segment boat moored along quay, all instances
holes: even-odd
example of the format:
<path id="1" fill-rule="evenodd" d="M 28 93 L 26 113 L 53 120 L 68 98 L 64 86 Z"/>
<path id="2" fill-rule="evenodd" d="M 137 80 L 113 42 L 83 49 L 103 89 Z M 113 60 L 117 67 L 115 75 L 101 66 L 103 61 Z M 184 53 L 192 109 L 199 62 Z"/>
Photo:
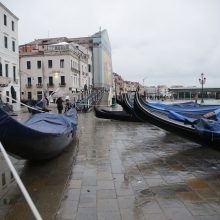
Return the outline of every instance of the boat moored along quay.
<path id="1" fill-rule="evenodd" d="M 53 113 L 42 113 L 36 114 L 31 117 L 24 123 L 19 122 L 13 118 L 6 112 L 2 109 L 0 109 L 0 140 L 5 148 L 7 152 L 8 152 L 16 157 L 21 157 L 22 159 L 33 160 L 45 160 L 50 159 L 56 156 L 64 150 L 71 142 L 76 134 L 77 126 L 77 113 L 75 109 L 72 109 L 62 115 L 60 115 Z"/>
<path id="2" fill-rule="evenodd" d="M 205 108 L 203 105 L 202 110 L 198 107 L 191 109 L 190 116 L 191 117 L 179 114 L 173 111 L 166 110 L 160 106 L 160 108 L 154 106 L 154 107 L 147 105 L 146 103 L 140 96 L 137 91 L 134 100 L 134 108 L 136 115 L 140 118 L 145 122 L 148 122 L 166 130 L 187 138 L 191 140 L 201 144 L 205 146 L 209 146 L 219 148 L 220 142 L 220 129 L 219 114 L 220 110 L 217 108 L 220 106 L 214 106 L 212 107 L 208 106 L 207 108 L 212 110 L 216 109 L 216 120 L 211 120 L 205 117 L 207 114 L 201 116 L 201 112 L 208 113 L 203 109 Z M 183 108 L 183 112 L 186 112 L 185 108 Z M 181 113 L 181 108 L 179 108 L 179 112 Z M 193 115 L 193 110 L 195 114 Z M 189 110 L 187 113 L 189 114 Z"/>
<path id="3" fill-rule="evenodd" d="M 37 208 L 43 219 L 54 219 L 58 220 L 75 219 L 130 219 L 134 220 L 151 219 L 219 219 L 220 215 L 219 210 L 220 206 L 219 193 L 220 180 L 219 175 L 220 153 L 216 149 L 202 147 L 194 142 L 157 127 L 148 122 L 142 123 L 125 121 L 109 120 L 94 117 L 94 112 L 83 114 L 78 114 L 78 126 L 77 130 L 78 142 L 71 143 L 59 156 L 45 162 L 32 163 L 12 158 L 15 165 Z M 5 161 L 1 158 L 2 181 L 3 185 L 0 189 L 1 202 L 0 207 L 0 219 L 9 220 L 18 217 L 18 219 L 30 220 L 34 219 L 6 166 Z"/>

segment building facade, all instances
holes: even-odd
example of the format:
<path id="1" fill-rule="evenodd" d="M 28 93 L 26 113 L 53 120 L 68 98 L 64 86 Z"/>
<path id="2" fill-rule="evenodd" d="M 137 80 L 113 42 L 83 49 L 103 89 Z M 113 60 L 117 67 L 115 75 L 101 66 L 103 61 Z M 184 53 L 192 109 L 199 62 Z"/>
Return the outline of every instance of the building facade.
<path id="1" fill-rule="evenodd" d="M 112 86 L 116 89 L 115 90 L 116 95 L 120 95 L 124 93 L 125 88 L 124 85 L 124 81 L 122 77 L 118 74 L 117 73 L 113 73 L 113 75 L 114 81 L 113 79 L 114 85 Z"/>
<path id="2" fill-rule="evenodd" d="M 20 109 L 20 104 L 15 102 L 10 98 L 16 98 L 16 100 L 20 100 L 20 95 L 19 72 L 19 62 L 18 39 L 18 18 L 8 9 L 0 2 L 0 96 L 3 102 L 6 102 L 13 105 L 13 109 L 16 111 Z"/>
<path id="3" fill-rule="evenodd" d="M 100 30 L 100 31 L 89 37 L 71 38 L 70 37 L 68 41 L 77 43 L 83 46 L 92 50 L 93 54 L 93 72 L 94 76 L 93 77 L 94 81 L 93 83 L 95 88 L 100 88 L 98 87 L 109 89 L 111 86 L 112 88 L 113 76 L 112 63 L 111 46 L 107 30 Z"/>
<path id="4" fill-rule="evenodd" d="M 20 46 L 20 63 L 21 85 L 21 100 L 28 100 L 32 99 L 37 100 L 41 99 L 45 95 L 49 95 L 55 92 L 71 97 L 78 92 L 82 92 L 86 86 L 88 89 L 92 87 L 92 52 L 88 49 L 75 43 L 69 43 L 65 41 L 58 42 L 66 39 L 59 38 L 57 39 L 46 39 L 39 41 L 34 44 L 24 45 Z"/>
<path id="5" fill-rule="evenodd" d="M 89 37 L 75 38 L 67 38 L 65 37 L 57 38 L 39 39 L 19 47 L 20 54 L 21 76 L 21 99 L 39 99 L 45 92 L 49 94 L 58 89 L 62 90 L 66 95 L 83 90 L 86 83 L 88 89 L 97 88 L 104 88 L 110 91 L 110 97 L 112 94 L 112 85 L 113 83 L 112 68 L 111 47 L 107 31 L 103 30 Z M 38 67 L 36 66 L 41 63 L 42 67 Z M 65 63 L 63 68 L 61 62 Z"/>

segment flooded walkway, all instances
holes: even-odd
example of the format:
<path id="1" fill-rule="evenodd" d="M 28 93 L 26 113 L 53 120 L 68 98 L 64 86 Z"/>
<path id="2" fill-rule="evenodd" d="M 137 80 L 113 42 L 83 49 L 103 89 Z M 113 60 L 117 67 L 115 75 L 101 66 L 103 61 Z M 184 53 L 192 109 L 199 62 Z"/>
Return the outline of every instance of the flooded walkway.
<path id="1" fill-rule="evenodd" d="M 205 148 L 174 135 L 149 124 L 126 122 L 122 122 L 98 119 L 93 116 L 93 113 L 79 115 L 80 126 L 79 129 L 79 150 L 76 162 L 72 170 L 72 174 L 67 187 L 59 210 L 56 219 L 63 220 L 77 219 L 78 220 L 96 219 L 103 220 L 119 220 L 117 219 L 130 220 L 142 219 L 151 220 L 180 219 L 186 220 L 195 219 L 220 219 L 220 151 L 216 151 L 212 149 Z"/>
<path id="2" fill-rule="evenodd" d="M 158 128 L 150 124 L 114 121 L 94 118 L 94 112 L 85 114 L 79 114 L 78 139 L 65 152 L 55 159 L 42 163 L 36 163 L 14 160 L 21 176 L 36 205 L 44 219 L 69 220 L 135 220 L 139 219 L 152 220 L 192 220 L 220 220 L 220 151 L 203 147 Z M 34 219 L 16 184 L 12 181 L 9 187 L 2 187 L 1 191 L 6 193 L 1 194 L 0 213 L 0 219 L 9 220 L 13 219 L 24 220 L 30 220 Z M 8 172 L 8 182 L 10 182 L 10 176 Z"/>

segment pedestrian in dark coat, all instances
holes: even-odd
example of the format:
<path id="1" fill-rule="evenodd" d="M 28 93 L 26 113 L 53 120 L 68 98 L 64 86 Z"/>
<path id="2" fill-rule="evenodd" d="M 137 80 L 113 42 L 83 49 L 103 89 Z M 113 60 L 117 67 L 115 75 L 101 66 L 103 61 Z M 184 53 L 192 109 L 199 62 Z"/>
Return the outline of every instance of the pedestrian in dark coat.
<path id="1" fill-rule="evenodd" d="M 56 102 L 59 115 L 60 114 L 62 114 L 63 106 L 63 101 L 61 97 L 59 97 Z"/>

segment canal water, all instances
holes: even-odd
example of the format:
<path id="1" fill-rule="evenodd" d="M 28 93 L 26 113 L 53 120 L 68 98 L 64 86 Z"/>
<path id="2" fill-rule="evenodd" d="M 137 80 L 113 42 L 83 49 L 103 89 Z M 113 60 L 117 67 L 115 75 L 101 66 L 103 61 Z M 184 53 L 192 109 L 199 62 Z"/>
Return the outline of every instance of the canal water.
<path id="1" fill-rule="evenodd" d="M 63 152 L 60 156 L 49 161 L 36 163 L 13 159 L 14 163 L 32 198 L 44 219 L 68 220 L 73 219 L 92 219 L 124 219 L 128 220 L 147 219 L 220 219 L 220 150 L 206 148 L 147 123 L 122 122 L 95 118 L 93 111 L 86 114 L 78 114 L 79 124 L 77 138 L 71 146 Z M 0 219 L 34 219 L 26 203 L 6 165 L 4 160 L 1 156 L 0 163 L 1 167 L 0 196 Z"/>

